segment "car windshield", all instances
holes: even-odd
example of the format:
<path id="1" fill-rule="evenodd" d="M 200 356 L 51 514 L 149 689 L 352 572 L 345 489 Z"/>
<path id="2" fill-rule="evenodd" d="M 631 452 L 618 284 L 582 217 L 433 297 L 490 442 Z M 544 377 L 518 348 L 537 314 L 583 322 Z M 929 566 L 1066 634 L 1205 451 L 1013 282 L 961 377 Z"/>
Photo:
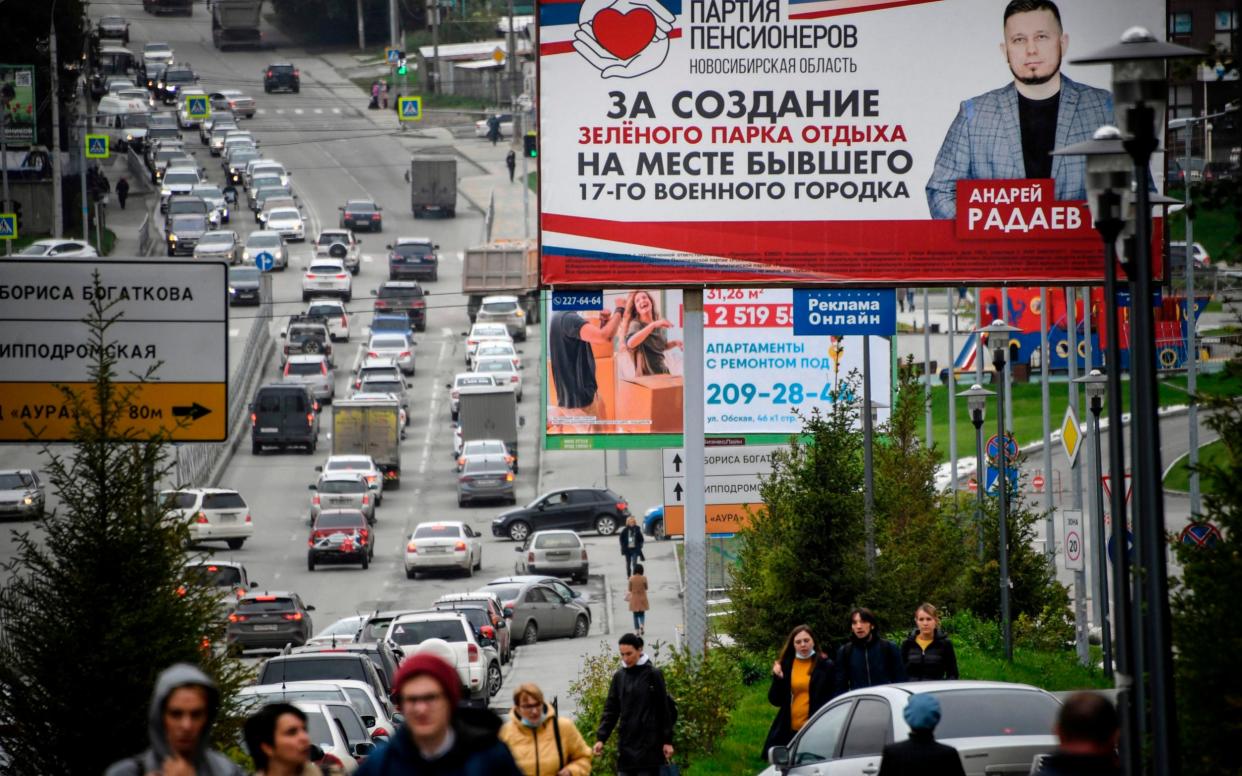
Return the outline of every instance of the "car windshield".
<path id="1" fill-rule="evenodd" d="M 189 567 L 190 576 L 208 586 L 233 588 L 242 584 L 242 577 L 241 570 L 237 567 L 209 564 Z"/>
<path id="2" fill-rule="evenodd" d="M 448 642 L 462 642 L 466 640 L 464 629 L 459 619 L 446 619 L 444 620 L 431 620 L 398 622 L 392 625 L 388 632 L 388 638 L 401 646 L 417 645 L 430 638 L 441 639 Z"/>
<path id="3" fill-rule="evenodd" d="M 275 247 L 281 244 L 280 236 L 274 235 L 253 235 L 247 240 L 247 245 L 253 247 Z"/>
<path id="4" fill-rule="evenodd" d="M 231 246 L 234 242 L 232 236 L 226 233 L 209 233 L 200 240 L 200 245 L 212 245 Z M 230 277 L 233 274 L 230 270 Z"/>
<path id="5" fill-rule="evenodd" d="M 311 266 L 308 270 L 309 274 L 338 274 L 345 271 L 339 266 L 330 264 L 316 264 Z M 275 218 L 276 213 L 273 213 L 273 221 Z"/>
<path id="6" fill-rule="evenodd" d="M 399 393 L 403 391 L 401 383 L 395 380 L 366 380 L 361 387 L 361 391 L 367 393 Z"/>
<path id="7" fill-rule="evenodd" d="M 222 493 L 208 493 L 203 496 L 203 509 L 242 509 L 246 508 L 246 504 L 242 497 L 237 492 L 226 492 Z"/>
<path id="8" fill-rule="evenodd" d="M 218 199 L 223 199 L 223 192 L 217 187 L 213 185 L 196 185 L 192 190 L 191 194 L 207 199 L 209 198 Z"/>
<path id="9" fill-rule="evenodd" d="M 515 351 L 511 344 L 492 342 L 490 343 L 481 343 L 477 352 L 479 356 L 509 356 L 514 355 Z"/>
<path id="10" fill-rule="evenodd" d="M 275 73 L 291 73 L 294 69 L 292 65 L 288 64 L 274 64 L 269 66 L 269 69 Z"/>
<path id="11" fill-rule="evenodd" d="M 342 233 L 321 233 L 317 240 L 317 245 L 329 245 L 335 243 L 348 243 L 348 236 Z"/>
<path id="12" fill-rule="evenodd" d="M 6 473 L 0 475 L 0 490 L 15 490 L 30 487 L 34 487 L 33 479 L 28 475 L 20 473 Z"/>
<path id="13" fill-rule="evenodd" d="M 489 337 L 508 337 L 508 330 L 503 324 L 490 324 L 488 325 L 475 326 L 470 333 L 470 337 L 474 338 Z"/>
<path id="14" fill-rule="evenodd" d="M 343 470 L 349 471 L 358 470 L 369 470 L 373 467 L 369 461 L 361 460 L 353 460 L 347 459 L 345 460 L 338 460 L 328 461 L 327 469 L 332 471 Z"/>
<path id="15" fill-rule="evenodd" d="M 566 533 L 564 534 L 542 534 L 535 537 L 534 547 L 538 549 L 572 549 L 580 547 L 581 543 L 576 535 Z"/>
<path id="16" fill-rule="evenodd" d="M 407 347 L 407 341 L 403 338 L 385 337 L 383 338 L 375 338 L 371 340 L 371 347 L 377 349 L 399 349 Z"/>
<path id="17" fill-rule="evenodd" d="M 238 612 L 251 613 L 267 613 L 292 611 L 296 608 L 291 598 L 278 596 L 256 596 L 244 598 L 238 602 L 237 607 Z"/>
<path id="18" fill-rule="evenodd" d="M 486 592 L 494 594 L 499 597 L 502 601 L 511 601 L 515 599 L 522 589 L 520 585 L 514 584 L 498 584 L 494 585 L 489 585 L 485 587 Z"/>
<path id="19" fill-rule="evenodd" d="M 252 181 L 252 188 L 256 191 L 255 195 L 257 199 L 265 189 L 272 188 L 283 191 L 280 178 L 276 176 L 265 175 L 263 176 L 255 176 Z"/>
<path id="20" fill-rule="evenodd" d="M 333 748 L 335 739 L 330 725 L 324 713 L 315 711 L 307 714 L 307 731 L 310 741 L 318 745 L 323 749 L 328 750 Z"/>
<path id="21" fill-rule="evenodd" d="M 305 314 L 312 317 L 324 318 L 333 317 L 344 315 L 344 311 L 341 306 L 332 304 L 316 304 L 310 306 Z"/>
<path id="22" fill-rule="evenodd" d="M 184 83 L 194 81 L 194 75 L 192 71 L 188 70 L 170 70 L 164 74 L 163 80 L 167 83 Z"/>
<path id="23" fill-rule="evenodd" d="M 146 113 L 129 113 L 121 115 L 121 126 L 128 128 L 146 128 L 148 125 L 148 118 Z"/>
<path id="24" fill-rule="evenodd" d="M 320 375 L 324 374 L 322 362 L 296 362 L 290 361 L 287 365 L 286 374 L 291 375 Z"/>
<path id="25" fill-rule="evenodd" d="M 431 245 L 426 243 L 402 243 L 394 246 L 393 252 L 398 255 L 403 257 L 420 256 L 431 254 L 433 250 Z"/>
<path id="26" fill-rule="evenodd" d="M 478 362 L 477 371 L 484 372 L 509 372 L 513 371 L 512 363 L 508 361 L 496 359 L 486 359 Z"/>
<path id="27" fill-rule="evenodd" d="M 321 513 L 316 522 L 316 528 L 322 529 L 329 528 L 358 528 L 365 527 L 365 520 L 363 516 L 360 512 L 347 512 L 338 514 L 326 513 Z"/>
<path id="28" fill-rule="evenodd" d="M 339 479 L 337 480 L 324 480 L 319 483 L 318 490 L 321 493 L 338 494 L 354 494 L 365 493 L 369 490 L 366 483 L 359 479 Z"/>
<path id="29" fill-rule="evenodd" d="M 269 216 L 269 220 L 278 220 L 282 221 L 291 220 L 300 220 L 300 215 L 298 211 L 293 209 L 277 208 L 272 210 Z"/>
<path id="30" fill-rule="evenodd" d="M 419 298 L 423 297 L 423 291 L 421 286 L 397 286 L 385 285 L 380 288 L 378 294 L 378 298 Z"/>
<path id="31" fill-rule="evenodd" d="M 300 701 L 305 702 L 327 702 L 332 701 L 339 702 L 343 700 L 343 690 L 317 689 L 300 689 L 295 686 L 286 686 L 282 689 L 267 691 L 255 692 L 244 689 L 240 699 L 244 704 L 251 705 L 255 708 L 271 703 Z M 319 715 L 309 715 L 311 720 L 322 719 Z M 314 738 L 312 733 L 312 740 L 318 741 L 323 739 Z"/>
<path id="32" fill-rule="evenodd" d="M 257 268 L 247 267 L 236 267 L 229 269 L 229 281 L 235 281 L 240 280 L 256 282 L 260 280 L 262 274 Z"/>
<path id="33" fill-rule="evenodd" d="M 346 211 L 351 212 L 376 212 L 376 207 L 374 203 L 365 201 L 351 201 L 346 204 Z"/>
<path id="34" fill-rule="evenodd" d="M 510 313 L 517 309 L 517 304 L 513 302 L 490 302 L 482 304 L 482 311 L 489 313 Z"/>
<path id="35" fill-rule="evenodd" d="M 451 525 L 431 524 L 433 525 L 420 525 L 414 530 L 413 538 L 459 538 L 461 535 L 461 528 L 455 525 Z"/>
<path id="36" fill-rule="evenodd" d="M 387 330 L 400 330 L 409 328 L 409 321 L 408 316 L 378 316 L 373 319 L 372 329 L 378 330 L 382 329 Z"/>
<path id="37" fill-rule="evenodd" d="M 1060 706 L 1054 698 L 1042 692 L 995 689 L 945 691 L 932 693 L 941 702 L 942 720 L 936 731 L 937 740 L 963 738 L 1036 735 L 1050 735 L 1055 725 Z"/>
<path id="38" fill-rule="evenodd" d="M 168 500 L 169 508 L 176 509 L 189 509 L 194 507 L 197 502 L 197 497 L 195 493 L 181 492 L 163 492 L 160 497 Z"/>
<path id="39" fill-rule="evenodd" d="M 309 658 L 279 659 L 269 660 L 264 666 L 259 683 L 266 684 L 323 679 L 346 679 L 367 682 L 371 681 L 363 667 L 364 661 L 353 659 L 342 659 L 338 657 L 311 657 Z"/>
<path id="40" fill-rule="evenodd" d="M 201 215 L 189 214 L 179 215 L 174 217 L 172 223 L 172 231 L 182 231 L 205 230 L 207 226 L 206 220 Z"/>

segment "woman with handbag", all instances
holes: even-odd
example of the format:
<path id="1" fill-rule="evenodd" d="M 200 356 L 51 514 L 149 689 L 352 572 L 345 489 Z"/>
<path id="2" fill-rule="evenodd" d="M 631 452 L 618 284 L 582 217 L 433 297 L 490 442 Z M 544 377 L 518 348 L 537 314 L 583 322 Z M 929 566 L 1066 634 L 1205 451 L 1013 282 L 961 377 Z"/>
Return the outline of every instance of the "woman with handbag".
<path id="1" fill-rule="evenodd" d="M 499 733 L 500 740 L 505 743 L 524 776 L 587 776 L 591 773 L 592 752 L 573 722 L 567 718 L 560 718 L 555 705 L 546 703 L 541 689 L 533 683 L 524 683 L 514 690 L 514 706 Z"/>
<path id="2" fill-rule="evenodd" d="M 778 709 L 760 756 L 766 761 L 769 749 L 774 746 L 787 746 L 794 736 L 818 709 L 833 696 L 833 662 L 818 651 L 813 633 L 808 625 L 797 625 L 790 633 L 773 668 L 772 678 L 768 696 L 769 702 Z"/>

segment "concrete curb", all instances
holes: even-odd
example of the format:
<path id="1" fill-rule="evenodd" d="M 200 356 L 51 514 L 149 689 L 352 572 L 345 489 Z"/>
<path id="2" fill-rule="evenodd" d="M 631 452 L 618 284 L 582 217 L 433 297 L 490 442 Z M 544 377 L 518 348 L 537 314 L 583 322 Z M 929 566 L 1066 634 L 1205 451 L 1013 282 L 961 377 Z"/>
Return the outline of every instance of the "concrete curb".
<path id="1" fill-rule="evenodd" d="M 612 591 L 609 582 L 609 578 L 606 574 L 602 576 L 605 596 L 605 613 L 604 611 L 605 628 L 602 635 L 607 635 L 611 634 L 613 598 Z"/>

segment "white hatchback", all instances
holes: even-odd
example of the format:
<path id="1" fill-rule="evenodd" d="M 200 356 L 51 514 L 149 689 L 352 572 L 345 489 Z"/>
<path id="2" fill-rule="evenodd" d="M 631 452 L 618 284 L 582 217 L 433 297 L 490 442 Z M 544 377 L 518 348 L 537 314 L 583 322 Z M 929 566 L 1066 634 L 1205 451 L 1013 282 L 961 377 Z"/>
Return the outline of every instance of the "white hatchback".
<path id="1" fill-rule="evenodd" d="M 465 364 L 472 368 L 474 353 L 479 343 L 485 340 L 499 340 L 513 342 L 505 324 L 497 323 L 475 323 L 467 336 L 465 352 Z"/>
<path id="2" fill-rule="evenodd" d="M 492 375 L 494 379 L 499 377 L 499 382 L 511 384 L 516 394 L 516 399 L 519 403 L 522 398 L 523 382 L 521 372 L 515 367 L 511 358 L 503 356 L 494 356 L 482 358 L 476 358 L 473 372 Z"/>
<path id="3" fill-rule="evenodd" d="M 347 310 L 343 302 L 338 299 L 316 298 L 310 300 L 305 315 L 322 320 L 327 325 L 331 338 L 336 341 L 348 341 L 350 337 L 350 323 Z"/>
<path id="4" fill-rule="evenodd" d="M 293 207 L 277 207 L 270 210 L 264 226 L 268 230 L 277 232 L 287 239 L 301 241 L 305 239 L 305 226 L 303 217 L 300 211 Z"/>
<path id="5" fill-rule="evenodd" d="M 302 296 L 304 302 L 308 302 L 313 296 L 320 295 L 340 296 L 347 304 L 352 298 L 352 286 L 351 277 L 343 262 L 333 259 L 314 259 L 305 272 L 302 281 Z"/>
<path id="6" fill-rule="evenodd" d="M 237 550 L 254 534 L 254 529 L 250 509 L 240 494 L 233 490 L 213 488 L 189 488 L 176 491 L 162 491 L 160 495 L 170 512 L 189 520 L 189 530 L 191 541 L 225 541 L 230 549 Z"/>

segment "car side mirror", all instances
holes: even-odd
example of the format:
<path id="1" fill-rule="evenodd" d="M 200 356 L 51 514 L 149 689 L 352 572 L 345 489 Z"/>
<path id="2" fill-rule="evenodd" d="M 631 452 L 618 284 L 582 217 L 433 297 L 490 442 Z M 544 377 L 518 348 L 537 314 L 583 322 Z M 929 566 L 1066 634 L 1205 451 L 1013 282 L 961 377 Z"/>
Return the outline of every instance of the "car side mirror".
<path id="1" fill-rule="evenodd" d="M 346 209 L 342 206 L 340 206 L 339 205 L 338 210 L 343 212 Z"/>
<path id="2" fill-rule="evenodd" d="M 784 746 L 773 746 L 769 751 L 768 755 L 769 763 L 783 771 L 789 767 L 791 759 L 790 756 L 790 750 Z"/>
<path id="3" fill-rule="evenodd" d="M 314 484 L 310 484 L 312 485 L 308 485 L 308 490 L 312 490 L 313 491 L 317 490 L 317 486 Z"/>
<path id="4" fill-rule="evenodd" d="M 308 611 L 313 611 L 317 608 L 313 605 L 308 605 L 304 608 Z"/>
<path id="5" fill-rule="evenodd" d="M 525 417 L 520 415 L 518 420 L 520 427 L 524 427 L 526 424 Z"/>
<path id="6" fill-rule="evenodd" d="M 514 615 L 514 611 L 513 607 L 504 607 L 503 612 L 504 616 L 510 618 Z"/>
<path id="7" fill-rule="evenodd" d="M 283 339 L 286 338 L 286 334 L 285 332 L 281 332 L 279 336 Z"/>
<path id="8" fill-rule="evenodd" d="M 393 712 L 391 719 L 394 725 L 395 726 L 399 727 L 404 724 L 405 720 L 403 713 L 398 712 Z"/>
<path id="9" fill-rule="evenodd" d="M 387 250 L 392 250 L 393 248 L 392 244 L 386 244 L 386 246 L 385 246 Z"/>
<path id="10" fill-rule="evenodd" d="M 356 755 L 364 757 L 369 755 L 376 748 L 374 742 L 360 742 L 356 744 L 354 752 Z"/>
<path id="11" fill-rule="evenodd" d="M 325 754 L 323 750 L 318 745 L 312 744 L 310 747 L 308 754 L 310 761 L 315 762 L 319 762 L 324 758 Z"/>
<path id="12" fill-rule="evenodd" d="M 323 465 L 319 465 L 313 468 L 317 472 L 318 472 L 322 473 L 323 469 Z"/>
<path id="13" fill-rule="evenodd" d="M 259 586 L 257 581 L 251 581 L 250 584 L 250 589 L 257 589 Z"/>
<path id="14" fill-rule="evenodd" d="M 370 294 L 373 296 L 378 296 L 378 290 L 376 289 L 371 289 Z"/>
<path id="15" fill-rule="evenodd" d="M 446 389 L 452 389 L 452 383 L 446 383 L 445 386 Z"/>
<path id="16" fill-rule="evenodd" d="M 540 511 L 544 510 L 545 506 L 544 503 L 539 503 L 536 508 Z"/>
<path id="17" fill-rule="evenodd" d="M 519 545 L 514 547 L 514 551 L 518 553 L 520 553 L 524 551 L 523 547 Z"/>
<path id="18" fill-rule="evenodd" d="M 368 728 L 374 727 L 376 724 L 376 717 L 372 715 L 361 715 L 361 720 L 364 726 Z"/>

